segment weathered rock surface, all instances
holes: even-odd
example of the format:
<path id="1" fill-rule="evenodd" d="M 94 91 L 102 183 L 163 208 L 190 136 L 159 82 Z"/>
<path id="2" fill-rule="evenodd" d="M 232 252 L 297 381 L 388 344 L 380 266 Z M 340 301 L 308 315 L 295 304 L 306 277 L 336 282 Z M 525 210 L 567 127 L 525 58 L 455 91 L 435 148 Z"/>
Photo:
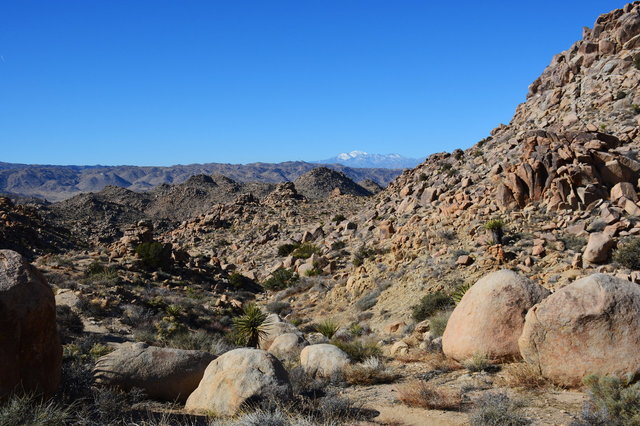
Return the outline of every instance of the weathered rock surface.
<path id="1" fill-rule="evenodd" d="M 323 343 L 325 344 L 317 344 L 308 346 L 303 349 L 300 355 L 300 361 L 303 368 L 309 375 L 330 378 L 341 373 L 344 367 L 351 362 L 350 357 L 343 351 L 334 345 Z"/>
<path id="2" fill-rule="evenodd" d="M 559 290 L 531 309 L 527 315 L 522 335 L 519 340 L 519 346 L 524 360 L 540 371 L 542 375 L 560 384 L 571 386 L 580 384 L 584 376 L 591 374 L 607 374 L 621 376 L 640 373 L 640 287 L 636 284 L 604 274 L 595 274 L 579 280 Z"/>
<path id="3" fill-rule="evenodd" d="M 300 354 L 304 347 L 308 346 L 308 342 L 300 335 L 295 333 L 285 333 L 275 338 L 267 351 L 272 354 L 282 361 L 292 363 L 296 362 L 300 359 Z"/>
<path id="4" fill-rule="evenodd" d="M 185 401 L 190 394 L 196 389 L 202 378 L 205 370 L 211 361 L 215 359 L 215 355 L 202 351 L 186 350 L 149 346 L 144 343 L 125 344 L 116 350 L 102 357 L 97 361 L 94 373 L 97 383 L 118 388 L 127 391 L 133 388 L 142 388 L 150 398 L 168 401 Z"/>
<path id="5" fill-rule="evenodd" d="M 268 350 L 275 339 L 284 334 L 295 334 L 302 337 L 302 333 L 294 325 L 282 320 L 277 314 L 270 314 L 266 320 L 267 326 L 265 327 L 264 334 L 261 335 L 259 341 L 260 349 Z"/>
<path id="6" fill-rule="evenodd" d="M 255 403 L 267 398 L 275 398 L 279 400 L 285 400 L 291 397 L 291 386 L 287 372 L 276 357 L 260 349 L 241 348 L 233 350 L 224 354 L 209 364 L 198 387 L 189 397 L 184 409 L 199 411 L 208 411 L 220 415 L 233 415 L 245 404 Z"/>
<path id="7" fill-rule="evenodd" d="M 509 270 L 501 270 L 485 276 L 472 286 L 465 294 L 451 315 L 442 339 L 443 350 L 446 355 L 460 362 L 477 354 L 485 355 L 494 360 L 520 358 L 518 339 L 521 334 L 526 313 L 533 306 L 549 295 L 549 291 L 528 279 Z"/>
<path id="8" fill-rule="evenodd" d="M 62 349 L 56 327 L 56 312 L 54 295 L 43 275 L 32 266 L 19 254 L 10 250 L 0 250 L 0 399 L 14 390 L 21 390 L 26 392 L 50 394 L 57 389 L 61 376 Z"/>
<path id="9" fill-rule="evenodd" d="M 592 263 L 600 263 L 605 262 L 608 258 L 612 249 L 615 244 L 615 242 L 611 236 L 604 232 L 599 232 L 597 233 L 592 233 L 589 238 L 587 245 L 583 254 L 583 259 Z"/>

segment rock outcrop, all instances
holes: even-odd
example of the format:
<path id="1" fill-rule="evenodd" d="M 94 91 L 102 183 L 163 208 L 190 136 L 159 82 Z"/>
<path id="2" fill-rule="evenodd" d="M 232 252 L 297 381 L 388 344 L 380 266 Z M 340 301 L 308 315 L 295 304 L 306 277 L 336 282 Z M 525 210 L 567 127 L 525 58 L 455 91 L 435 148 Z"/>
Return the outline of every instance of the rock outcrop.
<path id="1" fill-rule="evenodd" d="M 579 385 L 584 377 L 589 374 L 632 376 L 640 372 L 640 287 L 636 284 L 603 274 L 595 274 L 579 280 L 559 290 L 531 309 L 527 315 L 522 335 L 519 340 L 519 346 L 524 360 L 538 370 L 544 376 L 560 384 L 570 386 Z"/>
<path id="2" fill-rule="evenodd" d="M 188 398 L 185 406 L 186 410 L 214 412 L 219 415 L 234 415 L 245 404 L 257 403 L 264 399 L 273 398 L 277 400 L 284 401 L 290 398 L 292 392 L 288 374 L 278 359 L 264 350 L 244 348 L 233 350 L 224 354 L 209 364 L 198 387 Z"/>
<path id="3" fill-rule="evenodd" d="M 351 361 L 348 355 L 336 346 L 329 344 L 316 344 L 305 347 L 301 352 L 300 357 L 301 365 L 305 371 L 312 376 L 331 378 L 341 374 L 345 366 L 349 364 Z"/>
<path id="4" fill-rule="evenodd" d="M 96 383 L 117 388 L 128 391 L 134 388 L 142 388 L 150 398 L 167 401 L 185 401 L 190 394 L 196 389 L 202 378 L 205 370 L 215 356 L 207 352 L 202 351 L 186 350 L 149 346 L 144 343 L 136 343 L 123 345 L 115 351 L 103 356 L 98 360 L 94 371 Z"/>
<path id="5" fill-rule="evenodd" d="M 549 291 L 525 277 L 508 270 L 501 270 L 490 274 L 482 278 L 467 291 L 449 319 L 442 341 L 444 354 L 460 362 L 478 354 L 484 355 L 493 360 L 517 359 L 520 355 L 518 340 L 522 332 L 525 316 L 530 308 L 549 295 Z"/>
<path id="6" fill-rule="evenodd" d="M 8 250 L 0 250 L 0 399 L 13 391 L 41 394 L 52 394 L 57 388 L 61 377 L 62 347 L 59 340 L 56 325 L 56 311 L 54 295 L 43 275 L 16 252 Z"/>

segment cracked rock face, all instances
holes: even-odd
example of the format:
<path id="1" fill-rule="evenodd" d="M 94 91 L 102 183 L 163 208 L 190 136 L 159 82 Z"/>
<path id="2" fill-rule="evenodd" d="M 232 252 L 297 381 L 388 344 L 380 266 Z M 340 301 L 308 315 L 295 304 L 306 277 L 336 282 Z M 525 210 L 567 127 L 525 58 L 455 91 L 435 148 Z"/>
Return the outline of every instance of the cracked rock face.
<path id="1" fill-rule="evenodd" d="M 531 309 L 527 315 L 522 335 L 519 340 L 519 346 L 524 360 L 539 370 L 541 374 L 559 384 L 570 386 L 580 385 L 586 375 L 593 374 L 625 376 L 640 373 L 640 287 L 636 284 L 603 274 L 595 274 L 579 280 L 559 290 Z"/>

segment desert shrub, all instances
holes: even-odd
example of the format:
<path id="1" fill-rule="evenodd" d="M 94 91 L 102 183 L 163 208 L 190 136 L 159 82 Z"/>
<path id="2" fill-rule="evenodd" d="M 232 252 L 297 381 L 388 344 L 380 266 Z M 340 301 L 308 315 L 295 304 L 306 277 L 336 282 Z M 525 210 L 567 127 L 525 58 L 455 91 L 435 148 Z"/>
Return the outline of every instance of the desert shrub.
<path id="1" fill-rule="evenodd" d="M 329 339 L 333 338 L 334 334 L 337 332 L 340 326 L 335 322 L 328 320 L 322 322 L 315 325 L 315 330 L 323 335 Z"/>
<path id="2" fill-rule="evenodd" d="M 108 316 L 108 304 L 105 299 L 97 298 L 90 298 L 84 295 L 80 295 L 77 302 L 76 307 L 87 316 L 92 316 L 98 318 L 102 318 Z"/>
<path id="3" fill-rule="evenodd" d="M 160 268 L 166 268 L 170 265 L 171 257 L 171 244 L 163 244 L 159 242 L 146 242 L 138 245 L 135 250 L 136 254 L 141 260 L 146 267 L 152 270 L 156 270 Z"/>
<path id="4" fill-rule="evenodd" d="M 375 255 L 375 250 L 367 248 L 366 246 L 361 246 L 356 252 L 353 256 L 352 262 L 354 266 L 361 266 L 364 262 L 366 259 L 370 258 Z"/>
<path id="5" fill-rule="evenodd" d="M 85 276 L 89 276 L 102 275 L 106 277 L 117 277 L 117 273 L 116 269 L 112 266 L 107 266 L 97 261 L 95 261 L 88 265 L 85 271 Z"/>
<path id="6" fill-rule="evenodd" d="M 273 302 L 269 303 L 266 306 L 266 310 L 271 313 L 274 313 L 278 315 L 285 315 L 291 312 L 292 310 L 290 303 L 278 301 Z"/>
<path id="7" fill-rule="evenodd" d="M 476 353 L 470 358 L 462 362 L 463 366 L 468 370 L 472 372 L 478 372 L 483 371 L 489 368 L 491 364 L 487 356 L 480 353 Z"/>
<path id="8" fill-rule="evenodd" d="M 473 284 L 471 283 L 465 283 L 467 284 L 462 284 L 456 287 L 454 291 L 452 292 L 451 297 L 456 306 L 459 304 L 463 297 Z"/>
<path id="9" fill-rule="evenodd" d="M 434 337 L 438 337 L 442 336 L 446 328 L 449 318 L 451 314 L 450 312 L 444 312 L 434 315 L 429 319 L 430 331 Z"/>
<path id="10" fill-rule="evenodd" d="M 452 298 L 443 292 L 435 292 L 423 296 L 419 303 L 412 307 L 412 318 L 417 322 L 422 321 L 433 315 L 439 311 L 445 310 L 453 306 L 453 302 Z"/>
<path id="11" fill-rule="evenodd" d="M 346 220 L 346 217 L 342 214 L 337 214 L 332 218 L 332 222 L 338 223 L 342 222 Z"/>
<path id="12" fill-rule="evenodd" d="M 350 356 L 353 361 L 357 362 L 361 362 L 371 357 L 379 357 L 382 353 L 380 348 L 375 341 L 367 339 L 368 340 L 360 339 L 347 342 L 339 339 L 334 339 L 330 342 L 338 347 Z"/>
<path id="13" fill-rule="evenodd" d="M 283 268 L 279 268 L 262 284 L 265 289 L 272 290 L 281 290 L 290 287 L 298 281 L 299 277 L 291 270 Z"/>
<path id="14" fill-rule="evenodd" d="M 237 290 L 244 289 L 253 285 L 254 285 L 254 281 L 247 277 L 237 272 L 233 272 L 233 273 L 229 275 L 228 279 L 231 286 Z"/>
<path id="15" fill-rule="evenodd" d="M 67 406 L 61 405 L 53 400 L 43 401 L 32 395 L 21 396 L 15 395 L 8 399 L 6 402 L 0 403 L 0 426 L 28 425 L 37 426 L 43 426 L 67 424 L 71 421 L 73 406 Z"/>
<path id="16" fill-rule="evenodd" d="M 313 268 L 309 270 L 305 271 L 305 276 L 310 277 L 312 277 L 322 275 L 323 271 L 320 268 L 318 263 L 316 262 L 313 263 Z"/>
<path id="17" fill-rule="evenodd" d="M 615 262 L 627 268 L 634 270 L 640 270 L 640 238 L 636 237 L 628 240 L 622 245 L 617 249 L 614 252 L 613 258 Z"/>
<path id="18" fill-rule="evenodd" d="M 343 372 L 345 381 L 352 385 L 371 385 L 385 383 L 390 383 L 396 380 L 399 376 L 395 373 L 389 370 L 388 368 L 380 358 L 376 357 L 370 357 L 359 363 L 346 366 Z"/>
<path id="19" fill-rule="evenodd" d="M 301 245 L 298 243 L 287 243 L 280 245 L 278 248 L 278 255 L 282 257 L 284 257 L 289 255 Z"/>
<path id="20" fill-rule="evenodd" d="M 252 303 L 246 306 L 242 315 L 233 319 L 233 329 L 242 340 L 246 346 L 253 347 L 258 347 L 260 337 L 265 336 L 266 334 L 266 329 L 270 323 L 267 320 L 268 314 L 262 312 L 258 306 Z"/>
<path id="21" fill-rule="evenodd" d="M 335 251 L 340 250 L 346 247 L 346 243 L 343 241 L 336 241 L 331 244 L 331 249 Z"/>
<path id="22" fill-rule="evenodd" d="M 56 308 L 56 318 L 58 333 L 63 344 L 68 343 L 71 339 L 72 336 L 81 333 L 84 329 L 83 323 L 79 315 L 68 306 L 64 305 L 58 305 Z"/>
<path id="23" fill-rule="evenodd" d="M 429 409 L 448 410 L 456 410 L 460 408 L 462 401 L 460 393 L 454 391 L 449 389 L 440 388 L 421 380 L 408 383 L 398 388 L 398 399 L 403 403 L 409 406 Z"/>
<path id="24" fill-rule="evenodd" d="M 615 96 L 615 100 L 618 100 L 626 98 L 627 94 L 626 92 L 622 91 L 618 91 Z"/>
<path id="25" fill-rule="evenodd" d="M 505 224 L 503 220 L 499 219 L 492 219 L 485 223 L 484 228 L 489 231 L 492 235 L 494 244 L 498 244 L 502 243 L 503 234 L 504 232 L 504 228 Z"/>
<path id="26" fill-rule="evenodd" d="M 632 107 L 632 111 L 636 114 L 640 114 L 640 105 L 636 104 L 633 104 Z"/>
<path id="27" fill-rule="evenodd" d="M 367 310 L 371 308 L 375 305 L 380 294 L 380 290 L 375 290 L 368 293 L 362 297 L 357 301 L 355 305 L 359 310 L 363 311 Z"/>
<path id="28" fill-rule="evenodd" d="M 495 392 L 484 394 L 476 403 L 476 407 L 470 414 L 470 424 L 473 426 L 518 426 L 527 425 L 531 423 L 520 411 L 520 404 L 509 399 L 505 393 Z"/>
<path id="29" fill-rule="evenodd" d="M 569 234 L 559 239 L 565 244 L 565 249 L 572 250 L 578 252 L 582 251 L 583 247 L 586 245 L 587 241 L 584 237 Z"/>
<path id="30" fill-rule="evenodd" d="M 205 330 L 198 330 L 194 331 L 185 331 L 174 335 L 164 344 L 168 347 L 180 349 L 206 351 L 216 355 L 220 355 L 225 352 L 234 348 L 233 346 L 224 341 L 220 335 L 208 332 Z"/>
<path id="31" fill-rule="evenodd" d="M 586 404 L 582 414 L 582 422 L 577 423 L 580 425 L 609 425 L 613 426 L 634 425 L 640 424 L 640 383 L 636 383 L 630 386 L 624 381 L 616 377 L 591 375 L 584 378 L 584 383 L 588 388 L 589 400 Z"/>
<path id="32" fill-rule="evenodd" d="M 634 65 L 636 69 L 640 70 L 640 55 L 637 55 L 634 59 Z"/>
<path id="33" fill-rule="evenodd" d="M 548 382 L 535 367 L 523 362 L 510 364 L 505 368 L 505 381 L 508 386 L 516 388 L 516 387 L 530 389 L 537 389 L 545 386 Z"/>
<path id="34" fill-rule="evenodd" d="M 304 259 L 308 259 L 310 257 L 314 254 L 319 254 L 320 250 L 316 245 L 307 242 L 302 244 L 294 250 L 291 254 L 294 258 Z"/>

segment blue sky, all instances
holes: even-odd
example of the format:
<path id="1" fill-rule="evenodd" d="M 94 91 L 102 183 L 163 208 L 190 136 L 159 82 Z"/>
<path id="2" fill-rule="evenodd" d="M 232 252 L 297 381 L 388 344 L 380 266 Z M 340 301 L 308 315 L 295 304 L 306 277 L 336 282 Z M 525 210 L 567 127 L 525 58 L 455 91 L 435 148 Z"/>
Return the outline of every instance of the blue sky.
<path id="1" fill-rule="evenodd" d="M 0 1 L 0 161 L 45 164 L 114 164 L 163 165 L 214 162 L 237 163 L 321 159 L 356 149 L 377 153 L 395 152 L 414 157 L 471 146 L 501 122 L 508 123 L 518 103 L 524 101 L 528 85 L 543 71 L 553 56 L 580 38 L 583 26 L 592 26 L 598 15 L 623 6 L 623 1 L 564 0 L 527 2 L 473 1 L 446 2 L 389 0 L 293 1 L 106 0 Z"/>

